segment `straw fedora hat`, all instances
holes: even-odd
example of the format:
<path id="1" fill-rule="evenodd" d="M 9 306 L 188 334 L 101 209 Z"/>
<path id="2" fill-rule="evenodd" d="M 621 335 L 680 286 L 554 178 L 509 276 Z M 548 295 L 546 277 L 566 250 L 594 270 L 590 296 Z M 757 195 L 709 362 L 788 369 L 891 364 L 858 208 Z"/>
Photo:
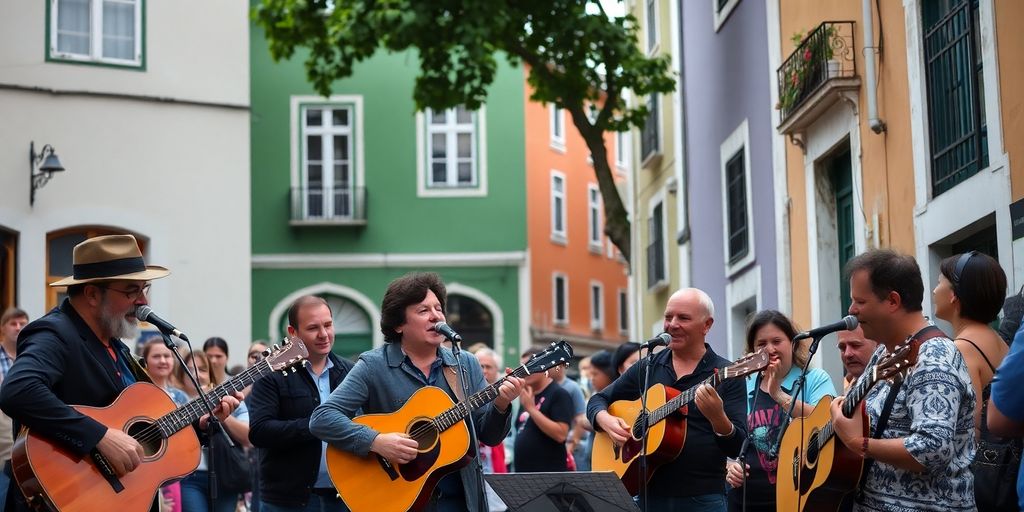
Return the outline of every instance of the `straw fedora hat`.
<path id="1" fill-rule="evenodd" d="M 144 281 L 162 278 L 170 274 L 169 270 L 160 266 L 146 265 L 135 237 L 131 235 L 108 235 L 88 239 L 75 246 L 73 252 L 73 275 L 49 284 L 54 287 L 113 280 L 137 280 Z"/>

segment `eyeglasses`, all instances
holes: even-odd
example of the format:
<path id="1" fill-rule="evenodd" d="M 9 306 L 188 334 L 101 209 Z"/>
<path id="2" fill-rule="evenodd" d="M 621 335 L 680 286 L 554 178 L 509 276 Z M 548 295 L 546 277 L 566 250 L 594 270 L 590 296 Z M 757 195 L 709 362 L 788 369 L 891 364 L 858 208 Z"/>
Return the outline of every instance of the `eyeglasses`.
<path id="1" fill-rule="evenodd" d="M 135 301 L 142 295 L 148 296 L 151 284 L 147 283 L 141 287 L 129 290 L 123 290 L 108 286 L 98 286 L 101 288 L 117 292 L 122 294 L 130 301 Z"/>

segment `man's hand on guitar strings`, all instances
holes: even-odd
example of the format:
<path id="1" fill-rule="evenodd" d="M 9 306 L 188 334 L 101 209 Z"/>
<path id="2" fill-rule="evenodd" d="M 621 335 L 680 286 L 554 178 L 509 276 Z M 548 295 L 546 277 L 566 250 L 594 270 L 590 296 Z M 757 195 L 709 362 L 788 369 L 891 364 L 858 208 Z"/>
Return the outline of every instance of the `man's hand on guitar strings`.
<path id="1" fill-rule="evenodd" d="M 121 430 L 109 428 L 96 446 L 99 452 L 108 462 L 118 476 L 122 476 L 136 469 L 141 463 L 144 452 L 142 446 L 133 438 Z"/>
<path id="2" fill-rule="evenodd" d="M 379 454 L 387 459 L 400 464 L 405 464 L 410 462 L 415 459 L 418 453 L 418 443 L 414 440 L 404 433 L 380 433 L 374 439 L 371 444 L 370 451 Z"/>
<path id="3" fill-rule="evenodd" d="M 614 416 L 606 411 L 601 411 L 595 417 L 595 421 L 600 429 L 607 433 L 614 443 L 618 445 L 624 444 L 627 439 L 631 438 L 630 427 L 622 418 Z"/>
<path id="4" fill-rule="evenodd" d="M 525 380 L 510 375 L 512 371 L 510 368 L 506 368 L 506 376 L 505 381 L 498 387 L 499 396 L 495 399 L 494 404 L 498 411 L 503 413 L 508 410 L 512 401 L 519 397 L 520 393 L 524 386 Z"/>

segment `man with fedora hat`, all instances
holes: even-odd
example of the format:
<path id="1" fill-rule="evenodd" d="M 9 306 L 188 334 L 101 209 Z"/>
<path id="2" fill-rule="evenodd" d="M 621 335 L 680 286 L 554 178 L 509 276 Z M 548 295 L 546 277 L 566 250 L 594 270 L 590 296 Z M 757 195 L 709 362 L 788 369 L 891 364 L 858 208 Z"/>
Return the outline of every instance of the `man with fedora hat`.
<path id="1" fill-rule="evenodd" d="M 144 453 L 141 444 L 121 430 L 110 428 L 75 410 L 71 405 L 102 407 L 109 406 L 126 387 L 138 381 L 149 381 L 148 376 L 120 339 L 137 335 L 136 307 L 147 303 L 148 281 L 168 276 L 167 268 L 146 265 L 136 240 L 132 235 L 111 235 L 91 238 L 77 245 L 73 252 L 73 275 L 52 283 L 54 287 L 67 287 L 67 298 L 57 307 L 25 327 L 18 336 L 17 357 L 0 392 L 0 407 L 15 421 L 15 432 L 23 425 L 79 456 L 86 457 L 95 450 L 107 460 L 119 476 L 138 468 Z M 221 420 L 238 406 L 241 394 L 225 397 L 214 411 Z M 8 492 L 7 510 L 27 510 L 22 493 Z M 199 421 L 199 428 L 206 428 L 206 416 Z M 10 476 L 10 464 L 3 470 Z"/>

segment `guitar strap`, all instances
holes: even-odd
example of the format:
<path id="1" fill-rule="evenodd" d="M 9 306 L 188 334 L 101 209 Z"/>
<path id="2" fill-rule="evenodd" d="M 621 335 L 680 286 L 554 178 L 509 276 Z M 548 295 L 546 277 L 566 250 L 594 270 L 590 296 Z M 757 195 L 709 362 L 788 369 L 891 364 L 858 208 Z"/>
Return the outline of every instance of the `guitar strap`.
<path id="1" fill-rule="evenodd" d="M 896 398 L 905 379 L 900 379 L 895 385 L 891 387 L 885 402 L 874 431 L 870 437 L 876 439 L 880 439 L 886 427 L 894 405 Z M 946 337 L 945 333 L 933 325 L 929 325 L 922 329 L 907 341 L 912 342 L 917 341 L 922 343 L 936 337 Z M 874 459 L 866 459 L 864 465 L 860 481 L 858 487 L 860 493 L 862 491 Z"/>
<path id="2" fill-rule="evenodd" d="M 465 399 L 464 393 L 461 385 L 458 381 L 456 366 L 445 366 L 443 373 L 449 386 L 455 394 L 459 402 L 463 402 Z"/>

